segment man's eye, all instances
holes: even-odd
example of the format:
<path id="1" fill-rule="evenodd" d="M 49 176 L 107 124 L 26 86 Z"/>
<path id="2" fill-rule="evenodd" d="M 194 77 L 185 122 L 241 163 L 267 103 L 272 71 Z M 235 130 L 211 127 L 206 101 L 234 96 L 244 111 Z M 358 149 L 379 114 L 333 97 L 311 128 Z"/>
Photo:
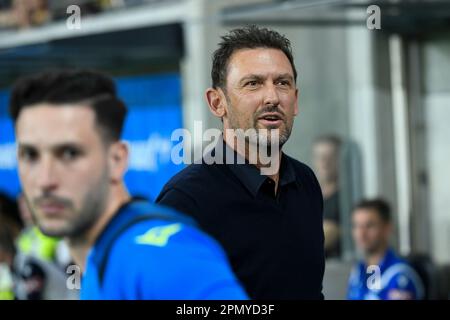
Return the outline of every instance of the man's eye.
<path id="1" fill-rule="evenodd" d="M 248 81 L 246 84 L 247 87 L 256 87 L 258 84 L 258 82 L 256 81 Z"/>
<path id="2" fill-rule="evenodd" d="M 290 86 L 290 82 L 286 80 L 279 80 L 277 83 L 277 85 L 284 86 Z"/>
<path id="3" fill-rule="evenodd" d="M 37 160 L 38 158 L 38 152 L 37 154 L 36 150 L 28 149 L 24 149 L 26 150 L 21 150 L 19 153 L 19 158 L 24 161 L 29 162 L 33 162 Z"/>
<path id="4" fill-rule="evenodd" d="M 81 153 L 77 150 L 73 148 L 67 148 L 62 150 L 60 156 L 62 160 L 67 161 L 75 160 L 80 154 Z"/>

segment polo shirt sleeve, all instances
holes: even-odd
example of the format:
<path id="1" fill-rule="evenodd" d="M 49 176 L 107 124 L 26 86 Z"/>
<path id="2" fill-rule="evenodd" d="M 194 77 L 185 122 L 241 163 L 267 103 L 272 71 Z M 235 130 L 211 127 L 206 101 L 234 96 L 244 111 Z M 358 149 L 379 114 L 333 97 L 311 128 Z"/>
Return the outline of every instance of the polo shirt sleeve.
<path id="1" fill-rule="evenodd" d="M 156 203 L 172 208 L 179 212 L 187 214 L 190 216 L 195 217 L 199 211 L 199 207 L 195 199 L 183 191 L 179 189 L 173 187 L 171 188 L 166 188 L 162 190 L 162 191 L 156 200 Z"/>

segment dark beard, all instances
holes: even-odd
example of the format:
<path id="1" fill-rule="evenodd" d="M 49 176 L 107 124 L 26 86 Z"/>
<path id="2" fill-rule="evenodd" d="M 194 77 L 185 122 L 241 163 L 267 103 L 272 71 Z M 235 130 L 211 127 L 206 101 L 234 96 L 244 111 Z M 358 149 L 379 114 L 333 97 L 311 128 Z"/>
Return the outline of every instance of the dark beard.
<path id="1" fill-rule="evenodd" d="M 104 174 L 100 179 L 95 186 L 91 188 L 91 191 L 87 193 L 79 212 L 76 212 L 72 201 L 60 198 L 50 195 L 45 195 L 34 201 L 34 203 L 41 201 L 46 198 L 53 198 L 64 204 L 74 215 L 68 226 L 63 230 L 48 230 L 40 224 L 35 211 L 34 211 L 32 206 L 29 205 L 33 221 L 44 235 L 51 237 L 56 237 L 61 238 L 65 237 L 71 239 L 83 238 L 89 229 L 96 224 L 104 211 L 106 206 L 106 200 L 108 196 L 108 173 L 106 169 Z M 28 203 L 28 198 L 26 197 Z"/>

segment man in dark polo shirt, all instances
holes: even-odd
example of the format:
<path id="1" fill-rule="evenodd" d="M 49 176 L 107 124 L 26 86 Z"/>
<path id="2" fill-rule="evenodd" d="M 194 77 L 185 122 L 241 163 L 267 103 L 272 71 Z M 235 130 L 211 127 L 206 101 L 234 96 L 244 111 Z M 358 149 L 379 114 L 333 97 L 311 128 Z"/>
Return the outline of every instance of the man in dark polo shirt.
<path id="1" fill-rule="evenodd" d="M 322 283 L 324 268 L 324 244 L 322 222 L 323 199 L 319 185 L 313 172 L 309 167 L 279 151 L 290 136 L 294 119 L 298 112 L 298 90 L 296 84 L 297 73 L 294 64 L 289 40 L 272 30 L 250 26 L 240 29 L 235 29 L 225 36 L 213 56 L 212 77 L 212 88 L 207 89 L 206 96 L 211 112 L 223 121 L 223 135 L 211 154 L 216 158 L 214 164 L 206 161 L 188 166 L 167 183 L 158 197 L 157 202 L 173 207 L 194 217 L 203 229 L 217 239 L 225 249 L 233 269 L 252 299 L 322 299 Z M 271 148 L 275 170 L 267 174 L 263 174 L 265 166 L 259 157 L 256 162 L 251 162 L 251 146 L 256 146 L 267 150 Z M 233 134 L 235 129 L 254 130 L 255 134 L 246 137 L 244 146 L 240 145 Z M 273 152 L 273 145 L 278 152 Z"/>

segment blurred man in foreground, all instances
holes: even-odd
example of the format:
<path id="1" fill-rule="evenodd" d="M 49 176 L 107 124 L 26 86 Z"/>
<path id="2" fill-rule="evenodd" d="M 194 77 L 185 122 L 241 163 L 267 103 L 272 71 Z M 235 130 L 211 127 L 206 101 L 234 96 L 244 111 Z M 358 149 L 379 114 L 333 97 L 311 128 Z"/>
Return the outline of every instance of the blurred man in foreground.
<path id="1" fill-rule="evenodd" d="M 36 224 L 45 235 L 56 237 L 66 237 L 72 257 L 84 274 L 81 286 L 81 299 L 245 299 L 246 295 L 236 280 L 229 267 L 225 256 L 218 244 L 197 229 L 192 220 L 177 213 L 143 201 L 132 201 L 123 180 L 127 165 L 128 147 L 120 138 L 127 108 L 117 96 L 115 85 L 109 77 L 90 71 L 51 71 L 21 79 L 11 92 L 10 112 L 14 120 L 18 150 L 19 175 L 27 202 Z"/>

